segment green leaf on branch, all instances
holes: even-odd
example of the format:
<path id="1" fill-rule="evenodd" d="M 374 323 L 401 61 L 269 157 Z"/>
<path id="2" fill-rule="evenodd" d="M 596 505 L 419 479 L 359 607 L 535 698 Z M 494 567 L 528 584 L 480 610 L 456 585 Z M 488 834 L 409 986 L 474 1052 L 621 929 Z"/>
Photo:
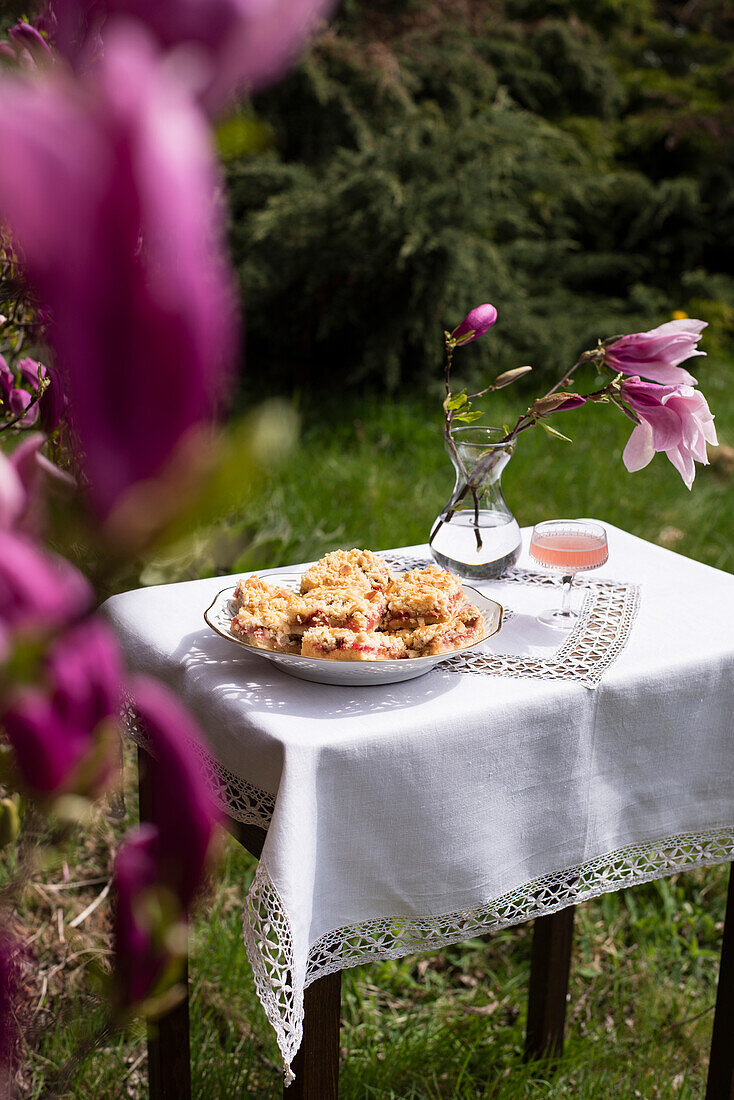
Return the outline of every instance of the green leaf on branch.
<path id="1" fill-rule="evenodd" d="M 454 411 L 462 408 L 468 404 L 466 391 L 464 390 L 458 394 L 449 396 L 444 403 L 444 408 L 448 411 Z"/>
<path id="2" fill-rule="evenodd" d="M 483 414 L 479 411 L 472 411 L 474 412 L 467 411 L 467 412 L 458 414 L 453 417 L 454 422 L 471 423 L 481 418 Z"/>
<path id="3" fill-rule="evenodd" d="M 543 429 L 550 435 L 558 438 L 564 441 L 571 443 L 573 442 L 570 438 L 564 435 L 543 420 L 539 420 L 538 422 Z"/>

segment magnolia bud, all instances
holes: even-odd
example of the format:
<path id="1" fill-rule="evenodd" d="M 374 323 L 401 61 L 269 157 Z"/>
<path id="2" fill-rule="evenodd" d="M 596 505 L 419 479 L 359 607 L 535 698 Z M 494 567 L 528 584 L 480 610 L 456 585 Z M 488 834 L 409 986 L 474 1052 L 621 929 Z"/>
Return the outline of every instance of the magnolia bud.
<path id="1" fill-rule="evenodd" d="M 539 416 L 542 416 L 553 411 L 570 399 L 575 399 L 578 395 L 566 392 L 560 392 L 537 399 L 532 406 L 533 413 Z"/>
<path id="2" fill-rule="evenodd" d="M 498 389 L 510 384 L 534 369 L 528 365 L 520 367 L 503 372 L 495 379 L 494 388 Z"/>
<path id="3" fill-rule="evenodd" d="M 450 341 L 455 346 L 461 346 L 477 339 L 486 333 L 495 323 L 497 319 L 497 310 L 493 305 L 486 303 L 471 310 L 460 324 L 450 333 Z"/>

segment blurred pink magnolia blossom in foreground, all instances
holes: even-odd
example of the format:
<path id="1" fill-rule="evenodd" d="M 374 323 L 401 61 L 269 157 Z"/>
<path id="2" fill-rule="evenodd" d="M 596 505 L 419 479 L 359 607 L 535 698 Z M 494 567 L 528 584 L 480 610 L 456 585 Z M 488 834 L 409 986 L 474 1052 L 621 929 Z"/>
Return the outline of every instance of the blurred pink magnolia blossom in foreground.
<path id="1" fill-rule="evenodd" d="M 38 29 L 20 19 L 8 32 L 8 41 L 0 42 L 0 57 L 4 58 L 15 63 L 23 69 L 32 70 L 39 66 L 44 66 L 53 62 L 53 54 L 44 38 Z"/>
<path id="2" fill-rule="evenodd" d="M 155 928 L 155 915 L 152 911 L 158 880 L 158 863 L 157 858 L 158 830 L 154 825 L 144 824 L 130 832 L 115 857 L 114 876 L 116 902 L 113 921 L 115 964 L 115 995 L 119 1007 L 129 1007 L 140 1003 L 151 993 L 166 964 L 166 954 L 163 944 L 157 941 L 161 932 Z"/>
<path id="3" fill-rule="evenodd" d="M 67 491 L 77 487 L 73 477 L 53 464 L 40 450 L 47 440 L 42 432 L 27 433 L 9 456 L 0 451 L 0 530 L 13 530 L 36 534 L 41 530 L 45 504 L 45 490 L 52 484 L 56 487 L 62 486 Z"/>
<path id="4" fill-rule="evenodd" d="M 186 465 L 187 443 L 213 419 L 228 393 L 238 334 L 233 276 L 225 256 L 220 178 L 201 106 L 218 109 L 237 88 L 255 89 L 281 75 L 332 0 L 55 0 L 33 27 L 19 22 L 0 49 L 22 72 L 0 76 L 0 223 L 12 234 L 13 250 L 39 304 L 34 312 L 56 354 L 53 367 L 25 358 L 12 369 L 0 362 L 0 383 L 7 409 L 25 426 L 36 419 L 51 432 L 67 409 L 94 508 L 103 519 L 135 497 L 134 487 Z M 37 525 L 36 502 L 43 436 L 33 435 L 0 461 L 0 661 L 6 661 L 0 712 L 21 784 L 46 809 L 60 793 L 93 794 L 105 784 L 111 770 L 110 733 L 118 726 L 121 700 L 130 690 L 150 739 L 154 800 L 152 819 L 123 844 L 116 861 L 115 968 L 118 1008 L 131 1007 L 156 991 L 175 956 L 177 926 L 188 914 L 207 867 L 216 816 L 202 766 L 198 728 L 171 693 L 146 678 L 128 682 L 115 638 L 101 621 L 90 617 L 92 588 L 69 564 L 49 555 L 20 531 Z M 7 1037 L 15 992 L 5 939 L 0 939 L 0 1035 Z M 0 1041 L 0 1074 L 11 1056 L 11 1043 Z M 24 661 L 34 680 L 16 674 Z"/>
<path id="5" fill-rule="evenodd" d="M 44 22 L 60 52 L 75 64 L 85 64 L 98 51 L 100 35 L 108 49 L 107 33 L 121 17 L 132 18 L 147 26 L 164 49 L 186 46 L 186 67 L 197 76 L 201 100 L 208 109 L 219 110 L 238 91 L 254 91 L 274 81 L 293 63 L 307 39 L 336 5 L 335 0 L 166 0 L 54 0 Z"/>
<path id="6" fill-rule="evenodd" d="M 165 888 L 175 900 L 180 918 L 187 915 L 204 875 L 218 815 L 201 764 L 202 736 L 192 719 L 168 689 L 144 676 L 133 679 L 130 688 L 138 715 L 149 739 L 151 784 L 153 794 L 155 825 L 144 825 L 120 848 L 115 867 L 118 901 L 115 913 L 115 949 L 118 996 L 123 1004 L 132 1005 L 149 994 L 164 965 L 166 954 L 151 922 L 150 906 L 145 904 L 154 886 Z"/>
<path id="7" fill-rule="evenodd" d="M 88 581 L 64 559 L 45 552 L 31 539 L 24 535 L 9 531 L 0 531 L 0 659 L 6 655 L 9 644 L 14 635 L 42 637 L 74 620 L 89 610 L 92 603 L 92 589 Z"/>
<path id="8" fill-rule="evenodd" d="M 648 465 L 656 452 L 663 451 L 681 475 L 686 486 L 691 489 L 695 476 L 695 461 L 708 465 L 706 443 L 718 444 L 713 418 L 704 395 L 686 384 L 663 386 L 643 381 L 637 376 L 623 382 L 621 388 L 622 399 L 636 414 L 641 422 L 633 431 L 623 453 L 623 462 L 631 473 Z"/>
<path id="9" fill-rule="evenodd" d="M 0 718 L 14 753 L 14 759 L 25 789 L 42 798 L 68 791 L 87 795 L 99 793 L 108 781 L 113 770 L 110 733 L 117 730 L 121 708 L 123 671 L 116 640 L 107 626 L 98 620 L 90 619 L 64 633 L 51 647 L 44 658 L 41 684 L 17 688 L 5 698 Z"/>
<path id="10" fill-rule="evenodd" d="M 690 318 L 672 320 L 649 331 L 625 335 L 605 347 L 604 362 L 614 370 L 629 375 L 639 376 L 666 385 L 695 385 L 697 381 L 689 372 L 679 366 L 681 362 L 695 356 L 706 355 L 703 351 L 698 350 L 697 345 L 707 322 Z"/>
<path id="11" fill-rule="evenodd" d="M 133 484 L 158 475 L 184 437 L 196 426 L 208 422 L 229 388 L 237 327 L 233 282 L 223 248 L 222 216 L 214 196 L 220 183 L 205 123 L 180 82 L 174 79 L 141 29 L 128 26 L 110 35 L 105 55 L 85 82 L 73 81 L 56 69 L 37 82 L 8 77 L 0 80 L 0 221 L 10 226 L 34 290 L 55 317 L 49 333 L 68 392 L 72 419 L 81 443 L 92 503 L 104 517 Z"/>

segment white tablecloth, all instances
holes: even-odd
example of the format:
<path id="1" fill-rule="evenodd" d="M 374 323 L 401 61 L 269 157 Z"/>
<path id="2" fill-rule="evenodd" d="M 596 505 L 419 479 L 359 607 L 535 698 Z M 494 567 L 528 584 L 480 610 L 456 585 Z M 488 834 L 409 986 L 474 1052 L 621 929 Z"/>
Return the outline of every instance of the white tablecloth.
<path id="1" fill-rule="evenodd" d="M 406 684 L 353 688 L 325 686 L 294 679 L 210 631 L 201 616 L 216 593 L 236 578 L 218 578 L 138 590 L 110 598 L 104 609 L 116 626 L 131 666 L 160 675 L 200 719 L 234 816 L 269 829 L 246 911 L 245 939 L 258 987 L 288 1066 L 301 1040 L 303 988 L 322 974 L 374 958 L 394 957 L 544 914 L 578 900 L 688 867 L 734 859 L 734 577 L 672 553 L 607 525 L 610 555 L 602 575 L 641 585 L 641 605 L 626 647 L 593 692 L 578 682 L 460 674 L 442 667 Z M 477 586 L 519 612 L 488 648 L 552 654 L 557 635 L 535 624 L 532 613 L 557 603 L 556 591 L 493 582 Z"/>

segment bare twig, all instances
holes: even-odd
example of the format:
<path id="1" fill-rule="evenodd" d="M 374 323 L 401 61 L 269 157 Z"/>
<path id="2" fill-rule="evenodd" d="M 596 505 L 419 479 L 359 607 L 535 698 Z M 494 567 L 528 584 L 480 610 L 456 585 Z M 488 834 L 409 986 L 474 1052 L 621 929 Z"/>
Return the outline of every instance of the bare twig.
<path id="1" fill-rule="evenodd" d="M 68 890 L 97 885 L 108 882 L 108 876 L 104 875 L 98 877 L 66 883 L 57 884 L 49 883 L 39 883 L 34 885 L 47 889 L 56 891 L 63 890 Z"/>
<path id="2" fill-rule="evenodd" d="M 70 922 L 69 927 L 74 929 L 81 925 L 86 918 L 95 910 L 108 895 L 111 887 L 111 880 L 109 880 L 104 888 L 95 900 L 80 914 Z"/>

